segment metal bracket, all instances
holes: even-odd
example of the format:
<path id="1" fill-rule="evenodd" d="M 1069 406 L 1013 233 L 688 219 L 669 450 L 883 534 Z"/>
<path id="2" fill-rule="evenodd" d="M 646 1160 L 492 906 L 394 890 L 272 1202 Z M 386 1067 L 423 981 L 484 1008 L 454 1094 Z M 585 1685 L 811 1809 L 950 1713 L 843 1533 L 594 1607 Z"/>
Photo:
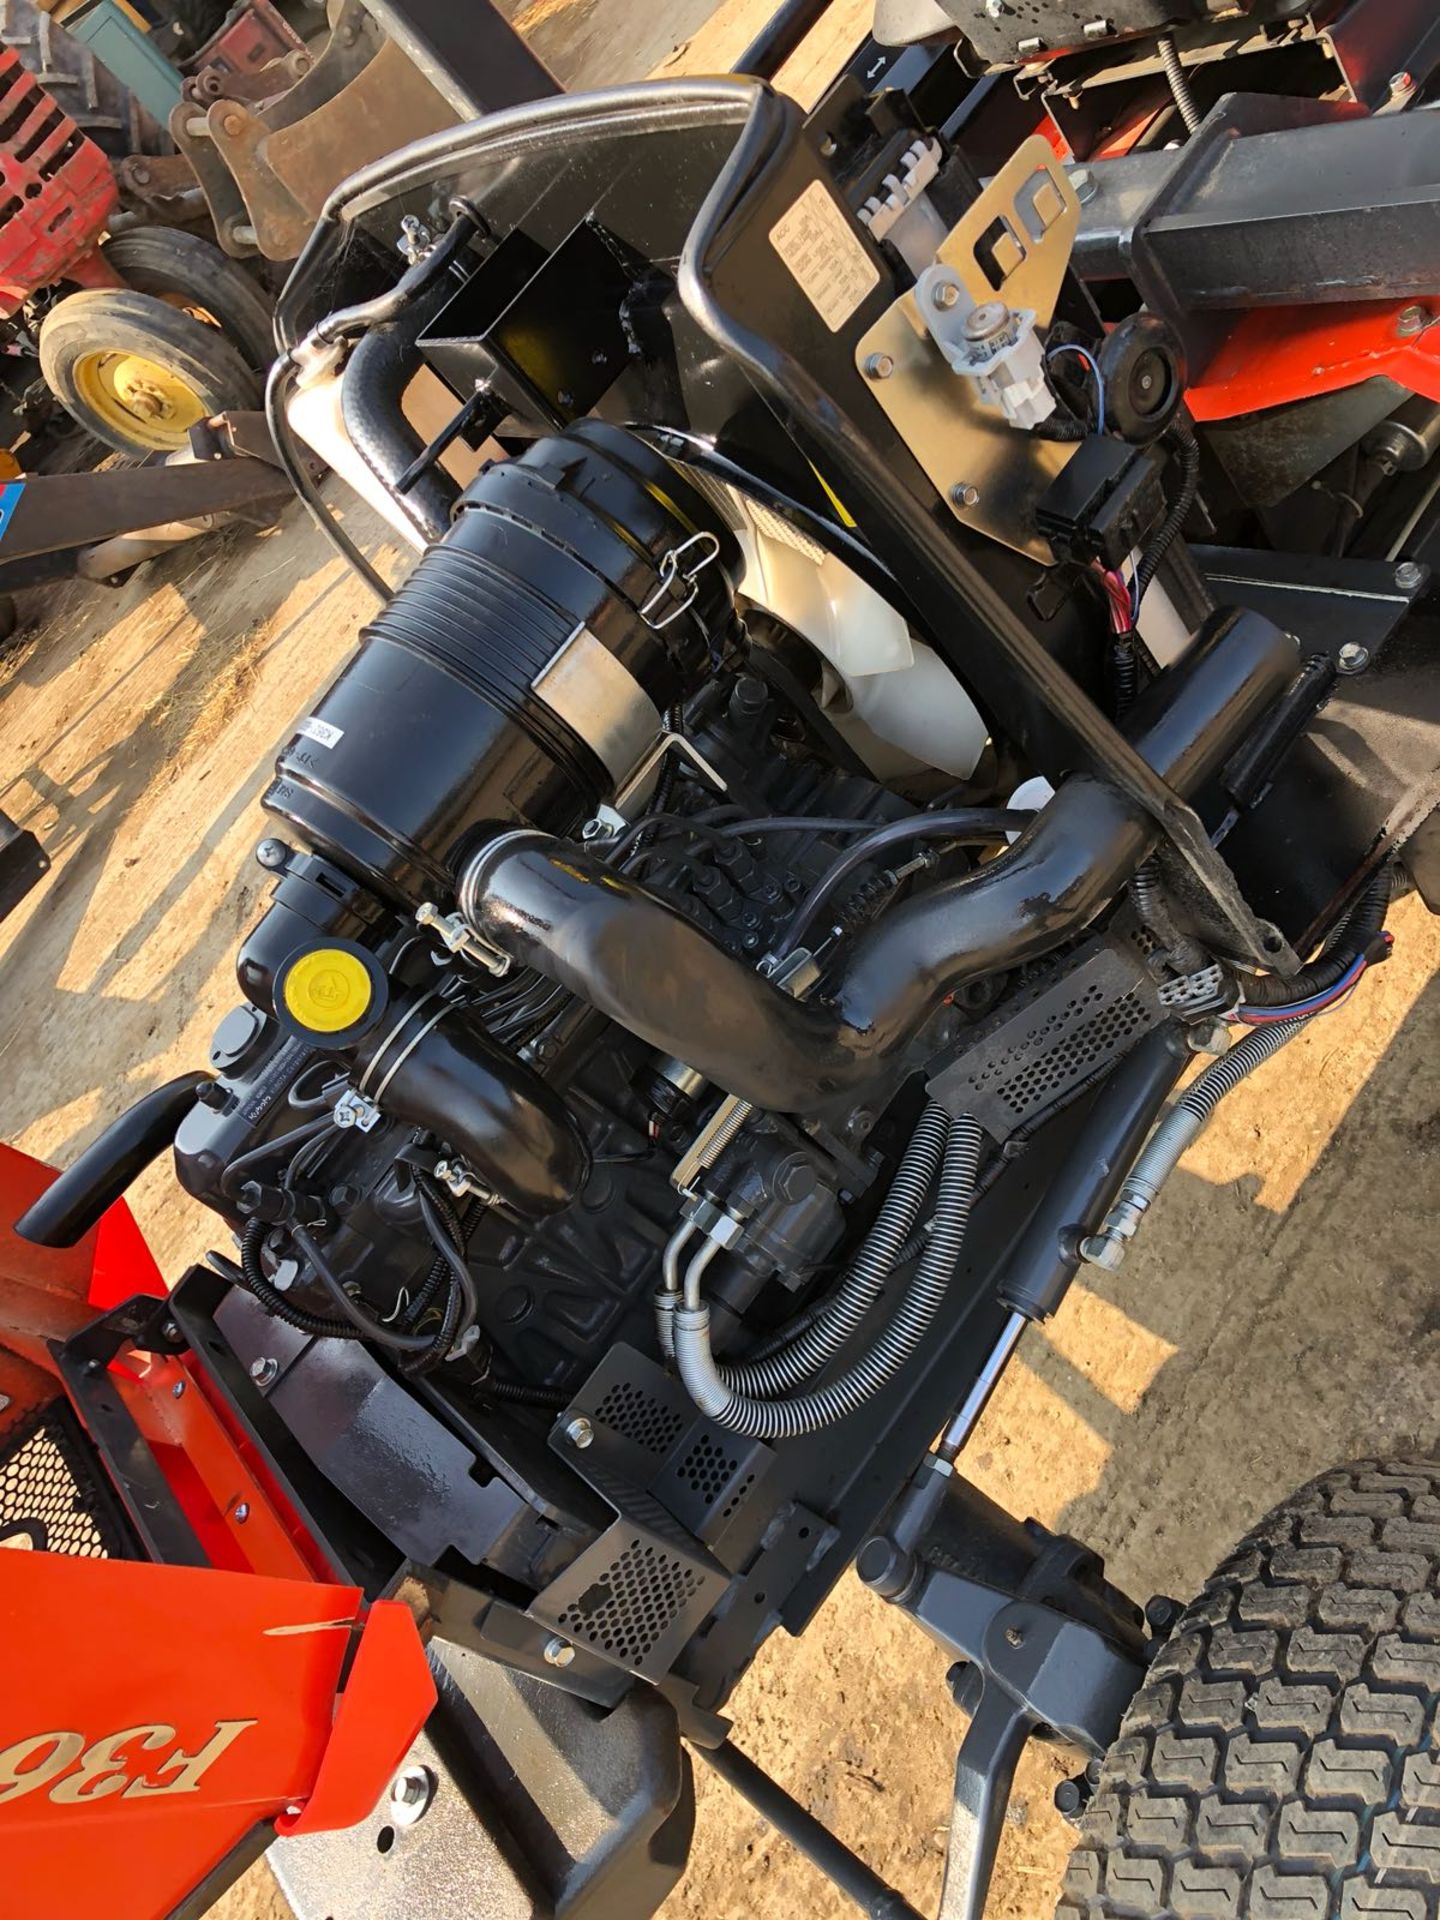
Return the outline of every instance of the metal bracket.
<path id="1" fill-rule="evenodd" d="M 956 1702 L 972 1716 L 957 1758 L 949 1847 L 939 1920 L 982 1920 L 1018 1758 L 1031 1734 L 1042 1727 L 1093 1759 L 1108 1748 L 1147 1669 L 1141 1612 L 1102 1580 L 1099 1558 L 1076 1541 L 1018 1523 L 952 1474 L 940 1473 L 896 1504 L 887 1531 L 866 1542 L 856 1570 L 872 1589 L 911 1615 L 930 1637 L 961 1663 L 950 1675 Z"/>
<path id="2" fill-rule="evenodd" d="M 110 1364 L 124 1348 L 169 1355 L 186 1351 L 190 1343 L 173 1319 L 169 1299 L 139 1294 L 96 1319 L 67 1341 L 50 1344 L 64 1386 L 122 1499 L 126 1513 L 149 1557 L 167 1564 L 204 1567 L 212 1563 L 166 1481 L 149 1441 L 143 1436 L 109 1375 Z"/>
<path id="3" fill-rule="evenodd" d="M 721 549 L 718 536 L 704 530 L 664 554 L 660 563 L 658 584 L 639 610 L 641 619 L 652 631 L 659 632 L 667 628 L 686 613 L 699 596 L 699 576 L 719 559 Z M 674 595 L 674 604 L 662 616 L 660 610 L 667 598 Z"/>
<path id="4" fill-rule="evenodd" d="M 1049 566 L 1055 562 L 1048 543 L 1034 529 L 1034 507 L 1074 454 L 1074 445 L 1018 434 L 1002 413 L 983 405 L 970 381 L 957 377 L 936 344 L 913 289 L 902 296 L 860 340 L 856 360 L 879 404 L 958 519 Z M 1012 309 L 1033 314 L 1042 329 L 1052 319 L 1080 223 L 1080 202 L 1049 144 L 1037 136 L 1024 143 L 984 190 L 939 248 L 938 258 L 978 308 L 1001 299 Z"/>

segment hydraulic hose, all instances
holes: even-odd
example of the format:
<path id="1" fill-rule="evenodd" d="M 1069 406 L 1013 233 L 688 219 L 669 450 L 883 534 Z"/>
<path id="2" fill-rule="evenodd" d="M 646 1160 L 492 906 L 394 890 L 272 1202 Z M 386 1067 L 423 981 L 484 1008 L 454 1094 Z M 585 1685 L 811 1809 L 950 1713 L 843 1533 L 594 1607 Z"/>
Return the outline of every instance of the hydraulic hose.
<path id="1" fill-rule="evenodd" d="M 1089 1263 L 1114 1270 L 1122 1264 L 1130 1241 L 1186 1151 L 1205 1128 L 1222 1099 L 1302 1031 L 1307 1020 L 1300 1018 L 1256 1029 L 1196 1079 L 1157 1126 L 1125 1180 L 1100 1232 L 1081 1243 L 1081 1255 Z"/>
<path id="2" fill-rule="evenodd" d="M 1343 933 L 1331 950 L 1289 979 L 1270 976 L 1246 980 L 1243 997 L 1246 1006 L 1258 1008 L 1299 1005 L 1334 988 L 1361 954 L 1379 958 L 1378 947 L 1393 893 L 1393 879 L 1388 867 L 1378 876 L 1359 901 Z"/>
<path id="3" fill-rule="evenodd" d="M 735 1366 L 720 1366 L 718 1375 L 734 1396 L 775 1400 L 821 1372 L 857 1334 L 898 1263 L 941 1166 L 950 1130 L 949 1116 L 936 1105 L 926 1107 L 874 1223 L 839 1290 L 833 1294 L 811 1326 L 796 1325 L 795 1336 L 764 1357 L 753 1357 Z"/>
<path id="4" fill-rule="evenodd" d="M 418 533 L 430 543 L 443 537 L 460 491 L 438 465 L 419 475 L 403 492 L 397 483 L 425 449 L 425 441 L 403 416 L 402 401 L 418 364 L 418 336 L 449 300 L 453 288 L 444 278 L 425 285 L 397 316 L 367 331 L 353 351 L 342 376 L 341 401 L 345 431 L 360 458 Z"/>
<path id="5" fill-rule="evenodd" d="M 772 1401 L 736 1394 L 719 1374 L 709 1348 L 709 1308 L 682 1306 L 675 1316 L 675 1355 L 682 1381 L 702 1412 L 729 1431 L 769 1441 L 796 1437 L 830 1427 L 855 1412 L 898 1375 L 919 1349 L 944 1303 L 963 1250 L 984 1136 L 977 1122 L 964 1115 L 949 1123 L 931 1234 L 903 1298 L 871 1347 L 834 1379 L 797 1397 Z"/>

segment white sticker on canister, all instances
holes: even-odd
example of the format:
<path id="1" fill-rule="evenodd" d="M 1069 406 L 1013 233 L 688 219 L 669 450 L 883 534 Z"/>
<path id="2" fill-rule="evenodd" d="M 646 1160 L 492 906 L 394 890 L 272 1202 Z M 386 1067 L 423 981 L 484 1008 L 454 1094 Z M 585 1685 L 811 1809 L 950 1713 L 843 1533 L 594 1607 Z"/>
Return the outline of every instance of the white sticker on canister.
<path id="1" fill-rule="evenodd" d="M 300 735 L 328 748 L 334 748 L 344 736 L 344 730 L 310 715 L 300 722 L 297 730 Z"/>
<path id="2" fill-rule="evenodd" d="M 771 243 L 831 331 L 837 331 L 851 318 L 880 281 L 880 273 L 823 181 L 814 180 L 770 232 Z"/>

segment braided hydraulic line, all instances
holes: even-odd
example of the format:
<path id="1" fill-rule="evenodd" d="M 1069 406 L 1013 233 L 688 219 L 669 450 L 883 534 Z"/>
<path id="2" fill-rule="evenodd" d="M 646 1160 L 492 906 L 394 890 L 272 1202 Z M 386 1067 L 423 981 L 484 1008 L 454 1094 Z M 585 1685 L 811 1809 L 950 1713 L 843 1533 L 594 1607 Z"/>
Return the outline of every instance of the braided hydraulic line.
<path id="1" fill-rule="evenodd" d="M 1303 1017 L 1254 1030 L 1195 1080 L 1156 1128 L 1126 1180 L 1099 1233 L 1086 1238 L 1079 1249 L 1085 1262 L 1114 1270 L 1122 1264 L 1134 1235 L 1179 1161 L 1210 1120 L 1221 1100 L 1297 1035 L 1307 1023 Z"/>

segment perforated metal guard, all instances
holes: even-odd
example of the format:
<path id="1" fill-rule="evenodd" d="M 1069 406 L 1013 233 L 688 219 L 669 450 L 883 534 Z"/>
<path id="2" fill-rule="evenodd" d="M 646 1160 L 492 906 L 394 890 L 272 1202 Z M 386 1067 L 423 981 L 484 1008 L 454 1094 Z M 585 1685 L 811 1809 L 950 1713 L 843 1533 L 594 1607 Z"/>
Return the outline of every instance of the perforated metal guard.
<path id="1" fill-rule="evenodd" d="M 41 1551 L 81 1557 L 134 1558 L 138 1553 L 122 1514 L 94 1462 L 85 1435 L 68 1407 L 58 1400 L 25 1423 L 10 1437 L 0 1455 L 0 1548 Z"/>
<path id="2" fill-rule="evenodd" d="M 1167 1015 L 1155 984 L 1134 947 L 1128 942 L 1096 943 L 1084 958 L 1058 975 L 1008 1000 L 998 1014 L 966 1035 L 959 1054 L 929 1082 L 931 1096 L 953 1114 L 970 1114 L 1000 1143 L 1033 1126 L 1083 1088 L 1093 1076 L 1119 1061 Z"/>
<path id="3" fill-rule="evenodd" d="M 648 1678 L 659 1679 L 726 1590 L 730 1575 L 647 1492 L 629 1485 L 586 1460 L 585 1477 L 618 1514 L 616 1522 L 536 1599 L 529 1612 L 567 1639 Z"/>

